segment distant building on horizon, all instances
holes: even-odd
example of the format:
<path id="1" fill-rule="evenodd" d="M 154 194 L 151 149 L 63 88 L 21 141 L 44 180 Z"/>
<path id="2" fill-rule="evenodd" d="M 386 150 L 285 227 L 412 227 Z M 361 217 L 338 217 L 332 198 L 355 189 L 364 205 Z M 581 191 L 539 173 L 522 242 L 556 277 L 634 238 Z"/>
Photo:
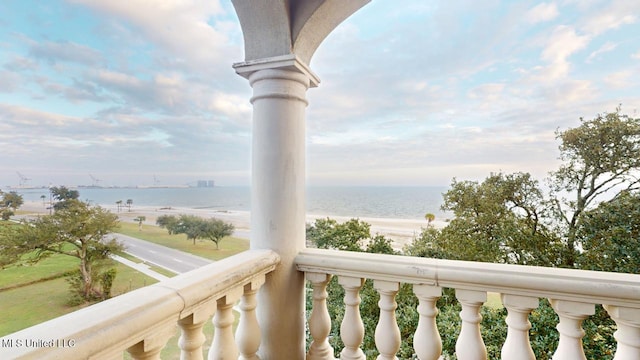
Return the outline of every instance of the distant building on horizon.
<path id="1" fill-rule="evenodd" d="M 215 185 L 215 181 L 213 180 L 198 180 L 197 183 L 197 187 L 200 188 L 213 188 Z"/>

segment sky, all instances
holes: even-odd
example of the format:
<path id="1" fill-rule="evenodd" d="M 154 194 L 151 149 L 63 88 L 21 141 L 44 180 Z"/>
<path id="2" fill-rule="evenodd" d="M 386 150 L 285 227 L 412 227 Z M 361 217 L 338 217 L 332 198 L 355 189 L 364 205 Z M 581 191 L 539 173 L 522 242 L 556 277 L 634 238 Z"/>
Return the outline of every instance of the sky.
<path id="1" fill-rule="evenodd" d="M 528 172 L 540 180 L 559 165 L 556 131 L 578 126 L 582 117 L 589 119 L 622 106 L 622 113 L 640 118 L 640 4 L 638 0 L 565 0 L 556 2 L 476 0 L 373 0 L 330 34 L 316 52 L 309 66 L 322 79 L 319 87 L 308 90 L 307 127 L 307 183 L 313 185 L 446 186 L 453 180 L 482 180 L 493 172 Z M 0 186 L 97 185 L 107 186 L 192 184 L 201 179 L 214 179 L 219 186 L 250 185 L 251 89 L 247 81 L 233 72 L 232 64 L 244 60 L 242 31 L 230 0 L 3 0 L 0 4 Z"/>

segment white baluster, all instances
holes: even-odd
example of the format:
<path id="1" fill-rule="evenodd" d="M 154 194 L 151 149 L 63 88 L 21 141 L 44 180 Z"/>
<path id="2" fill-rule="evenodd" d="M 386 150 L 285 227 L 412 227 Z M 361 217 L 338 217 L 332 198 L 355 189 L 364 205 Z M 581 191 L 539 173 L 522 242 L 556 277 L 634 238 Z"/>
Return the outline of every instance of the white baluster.
<path id="1" fill-rule="evenodd" d="M 206 338 L 202 331 L 202 329 L 207 320 L 215 313 L 217 306 L 216 301 L 212 301 L 194 310 L 192 314 L 178 321 L 178 324 L 182 332 L 178 342 L 179 346 L 181 349 L 181 360 L 203 360 L 203 353 L 202 346 L 206 340 Z"/>
<path id="2" fill-rule="evenodd" d="M 375 330 L 375 340 L 376 346 L 380 354 L 376 360 L 394 360 L 398 358 L 395 355 L 399 349 L 401 342 L 401 335 L 396 321 L 395 310 L 398 306 L 394 298 L 399 290 L 399 283 L 394 282 L 374 280 L 374 287 L 380 295 L 380 299 L 378 303 L 380 310 L 380 315 L 378 323 Z"/>
<path id="3" fill-rule="evenodd" d="M 531 327 L 528 317 L 532 310 L 538 307 L 539 302 L 539 298 L 521 296 L 508 294 L 502 294 L 501 299 L 503 304 L 508 311 L 508 315 L 505 321 L 508 326 L 508 333 L 504 344 L 502 348 L 501 357 L 504 360 L 516 359 L 523 360 L 535 360 L 535 356 L 530 344 L 529 335 L 529 330 Z"/>
<path id="4" fill-rule="evenodd" d="M 338 279 L 338 283 L 344 288 L 345 292 L 344 302 L 345 304 L 345 312 L 340 330 L 341 338 L 345 346 L 340 355 L 340 360 L 366 360 L 364 353 L 360 348 L 364 338 L 364 326 L 361 317 L 359 307 L 361 300 L 359 293 L 364 283 L 365 279 L 341 276 Z"/>
<path id="5" fill-rule="evenodd" d="M 327 294 L 326 287 L 332 276 L 328 274 L 320 273 L 306 273 L 306 278 L 312 283 L 313 289 L 313 306 L 309 321 L 309 330 L 313 339 L 306 357 L 307 360 L 312 360 L 335 359 L 333 355 L 334 349 L 329 345 L 328 336 L 331 330 L 331 320 L 326 303 Z"/>
<path id="6" fill-rule="evenodd" d="M 238 360 L 260 360 L 257 354 L 261 341 L 261 331 L 258 322 L 255 310 L 257 305 L 256 294 L 265 281 L 265 276 L 262 275 L 245 285 L 243 294 L 240 305 L 241 315 L 239 323 L 236 332 L 236 340 L 240 354 Z"/>
<path id="7" fill-rule="evenodd" d="M 571 301 L 550 299 L 551 305 L 560 318 L 559 324 L 556 327 L 560 334 L 558 347 L 554 353 L 553 360 L 580 359 L 586 360 L 582 344 L 582 338 L 585 333 L 582 327 L 583 320 L 595 313 L 595 305 L 591 304 Z"/>
<path id="8" fill-rule="evenodd" d="M 436 360 L 440 358 L 442 349 L 442 341 L 436 325 L 436 318 L 438 311 L 436 303 L 441 296 L 443 290 L 439 287 L 428 285 L 414 285 L 413 290 L 419 301 L 418 312 L 420 314 L 418 326 L 415 333 L 413 342 L 415 352 L 420 360 Z"/>
<path id="9" fill-rule="evenodd" d="M 617 329 L 614 336 L 617 341 L 617 349 L 613 360 L 635 360 L 640 359 L 640 309 L 608 305 L 604 305 L 604 307 L 612 318 L 616 323 Z"/>
<path id="10" fill-rule="evenodd" d="M 243 293 L 244 288 L 236 288 L 231 290 L 223 297 L 217 300 L 217 311 L 213 321 L 215 327 L 213 343 L 208 354 L 208 360 L 218 360 L 237 359 L 239 354 L 234 338 L 232 326 L 235 319 L 233 313 L 233 306 L 239 299 Z"/>
<path id="11" fill-rule="evenodd" d="M 170 338 L 175 335 L 176 331 L 175 323 L 165 325 L 153 333 L 153 335 L 148 337 L 136 344 L 128 348 L 127 351 L 134 360 L 160 360 L 160 353 Z"/>
<path id="12" fill-rule="evenodd" d="M 487 299 L 487 292 L 477 291 L 456 289 L 456 297 L 463 307 L 460 316 L 462 321 L 460 334 L 456 344 L 456 355 L 459 360 L 487 360 L 487 351 L 480 332 L 480 324 L 482 317 L 479 311 L 481 307 Z"/>

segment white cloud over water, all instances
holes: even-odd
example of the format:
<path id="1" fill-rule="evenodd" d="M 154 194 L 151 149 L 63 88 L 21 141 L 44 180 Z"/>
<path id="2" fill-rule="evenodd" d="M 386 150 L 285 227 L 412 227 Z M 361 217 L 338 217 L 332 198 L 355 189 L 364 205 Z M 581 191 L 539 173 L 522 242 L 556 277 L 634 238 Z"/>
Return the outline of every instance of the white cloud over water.
<path id="1" fill-rule="evenodd" d="M 636 1 L 481 2 L 408 0 L 401 2 L 372 2 L 341 25 L 317 50 L 310 67 L 323 79 L 319 87 L 308 91 L 307 128 L 308 180 L 313 184 L 447 185 L 452 177 L 480 179 L 495 171 L 529 171 L 541 178 L 558 163 L 554 130 L 578 125 L 579 116 L 589 118 L 622 104 L 623 111 L 640 108 L 639 64 L 640 6 Z M 248 184 L 251 140 L 251 90 L 246 80 L 236 75 L 230 65 L 243 59 L 242 31 L 230 2 L 202 0 L 57 1 L 11 1 L 0 4 L 0 145 L 5 155 L 0 163 L 0 186 L 18 184 L 17 170 L 30 178 L 33 185 L 90 183 L 89 172 L 104 180 L 104 185 L 150 184 L 156 174 L 165 183 L 189 183 L 201 178 L 213 178 L 221 185 Z"/>

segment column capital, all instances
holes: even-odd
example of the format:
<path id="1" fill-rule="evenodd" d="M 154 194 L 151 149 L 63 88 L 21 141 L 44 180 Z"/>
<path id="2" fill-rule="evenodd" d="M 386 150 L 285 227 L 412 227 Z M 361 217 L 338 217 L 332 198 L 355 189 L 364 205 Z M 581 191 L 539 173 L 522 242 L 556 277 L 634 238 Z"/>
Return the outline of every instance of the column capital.
<path id="1" fill-rule="evenodd" d="M 276 70 L 286 70 L 300 73 L 306 76 L 309 80 L 309 87 L 317 87 L 320 82 L 319 76 L 312 72 L 308 65 L 303 62 L 294 54 L 287 54 L 289 55 L 284 55 L 235 63 L 232 65 L 237 74 L 247 79 L 254 73 L 261 70 L 273 69 Z"/>

